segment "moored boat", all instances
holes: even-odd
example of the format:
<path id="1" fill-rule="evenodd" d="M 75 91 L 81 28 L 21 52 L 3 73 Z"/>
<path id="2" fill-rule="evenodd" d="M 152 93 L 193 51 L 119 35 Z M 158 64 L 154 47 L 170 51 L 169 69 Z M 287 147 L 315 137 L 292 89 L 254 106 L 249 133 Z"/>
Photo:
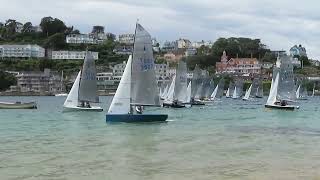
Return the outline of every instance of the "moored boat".
<path id="1" fill-rule="evenodd" d="M 0 102 L 0 109 L 37 109 L 37 105 L 36 102 L 26 102 L 28 103 L 17 102 L 11 103 L 13 102 Z"/>

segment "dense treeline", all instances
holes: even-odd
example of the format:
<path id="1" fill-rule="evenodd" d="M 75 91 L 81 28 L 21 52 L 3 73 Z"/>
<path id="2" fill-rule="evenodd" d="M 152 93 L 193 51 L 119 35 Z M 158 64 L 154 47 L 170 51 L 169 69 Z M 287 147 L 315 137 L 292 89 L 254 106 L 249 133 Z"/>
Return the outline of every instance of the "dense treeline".
<path id="1" fill-rule="evenodd" d="M 7 73 L 3 71 L 0 71 L 0 91 L 2 91 L 8 89 L 11 85 L 15 85 L 17 80 L 16 79 L 14 75 Z"/>

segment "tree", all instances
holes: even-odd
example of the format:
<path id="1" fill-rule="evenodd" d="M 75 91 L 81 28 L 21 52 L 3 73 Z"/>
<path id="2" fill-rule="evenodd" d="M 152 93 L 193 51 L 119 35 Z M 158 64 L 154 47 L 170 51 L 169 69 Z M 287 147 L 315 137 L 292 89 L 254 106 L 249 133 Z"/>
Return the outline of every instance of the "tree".
<path id="1" fill-rule="evenodd" d="M 10 37 L 11 35 L 15 34 L 16 30 L 17 24 L 16 20 L 12 19 L 8 19 L 5 23 L 6 33 L 6 37 Z"/>
<path id="2" fill-rule="evenodd" d="M 12 85 L 15 85 L 17 81 L 16 82 L 16 77 L 11 74 L 7 73 L 3 71 L 0 71 L 0 89 L 1 91 L 6 90 Z"/>
<path id="3" fill-rule="evenodd" d="M 63 33 L 65 32 L 67 28 L 63 21 L 60 20 L 56 18 L 49 17 L 45 17 L 43 18 L 42 19 L 40 25 L 41 28 L 43 33 L 48 37 L 54 34 L 59 33 Z"/>
<path id="4" fill-rule="evenodd" d="M 63 49 L 66 48 L 67 45 L 65 41 L 65 37 L 64 33 L 57 33 L 51 36 L 45 41 L 44 46 L 47 48 L 51 48 L 57 50 Z"/>
<path id="5" fill-rule="evenodd" d="M 80 34 L 80 31 L 77 29 L 76 29 L 72 31 L 71 34 Z"/>
<path id="6" fill-rule="evenodd" d="M 312 65 L 311 64 L 307 56 L 301 56 L 299 59 L 301 62 L 303 66 L 303 67 L 308 66 Z"/>
<path id="7" fill-rule="evenodd" d="M 104 28 L 105 27 L 101 26 L 95 25 L 97 26 L 93 26 L 92 33 L 95 34 L 104 33 Z"/>
<path id="8" fill-rule="evenodd" d="M 32 30 L 32 23 L 30 22 L 28 22 L 24 24 L 23 27 L 22 32 L 31 32 Z"/>

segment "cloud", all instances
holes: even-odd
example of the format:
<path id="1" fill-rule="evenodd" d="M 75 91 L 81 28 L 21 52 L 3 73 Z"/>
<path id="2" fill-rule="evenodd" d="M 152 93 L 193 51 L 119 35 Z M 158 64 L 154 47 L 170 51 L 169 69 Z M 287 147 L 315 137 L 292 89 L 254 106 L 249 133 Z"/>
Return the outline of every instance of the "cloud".
<path id="1" fill-rule="evenodd" d="M 192 40 L 214 40 L 220 37 L 241 36 L 255 38 L 259 38 L 272 49 L 277 50 L 287 50 L 295 44 L 301 44 L 305 46 L 310 57 L 320 59 L 320 52 L 317 50 L 320 45 L 320 15 L 318 12 L 319 2 L 315 0 L 301 1 L 283 0 L 279 1 L 259 0 L 261 1 L 249 0 L 230 0 L 226 1 L 216 0 L 177 0 L 173 1 L 165 0 L 156 1 L 144 0 L 135 1 L 129 0 L 55 0 L 54 2 L 47 0 L 31 0 L 27 1 L 13 0 L 0 0 L 0 4 L 6 4 L 6 8 L 1 8 L 0 15 L 0 22 L 11 17 L 23 22 L 30 21 L 34 23 L 39 23 L 41 18 L 45 16 L 51 16 L 59 18 L 64 21 L 69 25 L 73 25 L 77 28 L 84 32 L 90 32 L 92 25 L 102 25 L 106 26 L 107 30 L 116 34 L 133 32 L 136 20 L 139 18 L 141 22 L 150 33 L 161 41 L 168 40 L 173 40 L 180 37 L 189 38 Z"/>

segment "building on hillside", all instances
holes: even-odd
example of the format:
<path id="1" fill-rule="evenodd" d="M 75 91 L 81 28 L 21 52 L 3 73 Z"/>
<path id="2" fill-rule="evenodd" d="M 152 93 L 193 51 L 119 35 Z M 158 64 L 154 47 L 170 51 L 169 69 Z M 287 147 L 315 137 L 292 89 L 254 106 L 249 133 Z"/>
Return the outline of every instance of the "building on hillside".
<path id="1" fill-rule="evenodd" d="M 24 93 L 29 92 L 33 92 L 37 93 L 44 94 L 50 93 L 51 94 L 62 91 L 61 81 L 61 77 L 59 73 L 54 73 L 49 70 L 51 69 L 45 69 L 44 72 L 22 72 L 20 73 L 16 76 L 17 80 L 17 88 L 20 92 Z"/>
<path id="2" fill-rule="evenodd" d="M 187 48 L 185 52 L 185 56 L 188 57 L 189 56 L 193 56 L 197 54 L 197 49 L 193 48 Z"/>
<path id="3" fill-rule="evenodd" d="M 232 58 L 228 60 L 228 58 L 225 51 L 224 51 L 222 56 L 221 57 L 221 62 L 217 62 L 216 65 L 216 72 L 219 74 L 224 74 L 222 73 L 231 74 L 243 74 L 241 75 L 248 74 L 260 74 L 261 72 L 261 68 L 262 66 L 256 58 Z"/>
<path id="4" fill-rule="evenodd" d="M 192 42 L 192 47 L 197 49 L 203 46 L 210 47 L 211 48 L 213 44 L 211 41 L 205 41 L 203 40 L 199 42 Z"/>
<path id="5" fill-rule="evenodd" d="M 320 65 L 320 61 L 316 60 L 309 60 L 312 65 L 319 67 Z"/>
<path id="6" fill-rule="evenodd" d="M 15 32 L 17 33 L 21 33 L 23 29 L 23 24 L 19 22 L 16 22 Z"/>
<path id="7" fill-rule="evenodd" d="M 165 42 L 164 43 L 161 48 L 161 51 L 168 52 L 178 51 L 176 50 L 178 49 L 177 42 L 175 41 L 171 42 L 167 41 Z"/>
<path id="8" fill-rule="evenodd" d="M 181 60 L 185 55 L 185 52 L 177 51 L 175 52 L 168 52 L 163 56 L 166 61 L 169 62 L 177 62 Z"/>
<path id="9" fill-rule="evenodd" d="M 271 54 L 274 56 L 278 57 L 279 56 L 286 55 L 286 51 L 284 50 L 274 50 L 270 52 L 272 53 Z"/>
<path id="10" fill-rule="evenodd" d="M 28 44 L 30 45 L 0 45 L 0 58 L 37 58 L 41 58 L 45 57 L 45 49 L 41 47 L 38 45 L 34 45 Z"/>
<path id="11" fill-rule="evenodd" d="M 190 45 L 192 45 L 190 40 L 186 39 L 183 39 L 181 38 L 176 41 L 177 43 L 178 50 L 179 49 L 186 49 L 190 47 L 192 46 Z"/>
<path id="12" fill-rule="evenodd" d="M 125 44 L 130 45 L 134 43 L 134 34 L 120 34 L 119 37 L 119 43 L 121 44 Z"/>
<path id="13" fill-rule="evenodd" d="M 114 53 L 124 55 L 131 55 L 133 51 L 133 45 L 123 45 L 121 46 L 122 45 L 115 47 L 115 49 L 113 51 Z"/>
<path id="14" fill-rule="evenodd" d="M 290 55 L 293 56 L 307 56 L 306 50 L 303 46 L 302 48 L 302 45 L 296 46 L 298 45 L 294 45 L 291 49 L 290 47 Z"/>
<path id="15" fill-rule="evenodd" d="M 71 44 L 97 44 L 98 42 L 96 38 L 92 35 L 88 34 L 70 34 L 66 36 L 66 43 Z"/>
<path id="16" fill-rule="evenodd" d="M 82 60 L 84 59 L 86 55 L 86 51 L 52 51 L 51 59 L 56 60 L 60 59 L 69 60 Z M 91 52 L 92 55 L 95 61 L 96 60 L 98 59 L 98 52 Z"/>

